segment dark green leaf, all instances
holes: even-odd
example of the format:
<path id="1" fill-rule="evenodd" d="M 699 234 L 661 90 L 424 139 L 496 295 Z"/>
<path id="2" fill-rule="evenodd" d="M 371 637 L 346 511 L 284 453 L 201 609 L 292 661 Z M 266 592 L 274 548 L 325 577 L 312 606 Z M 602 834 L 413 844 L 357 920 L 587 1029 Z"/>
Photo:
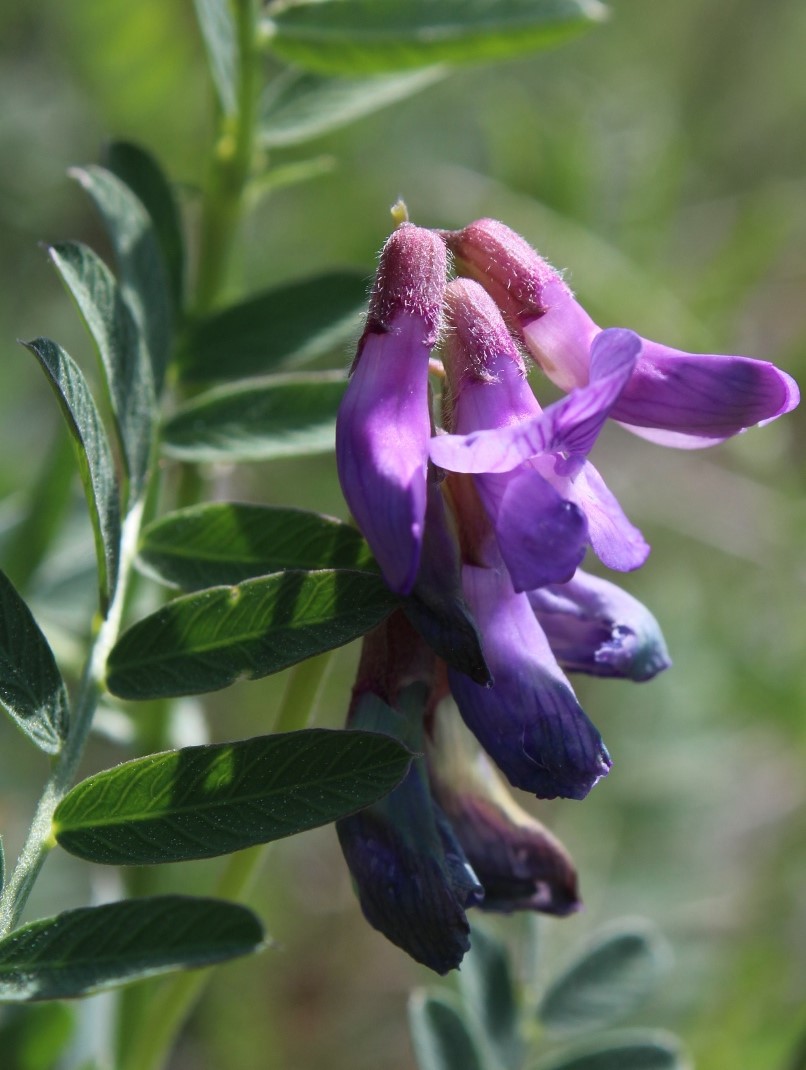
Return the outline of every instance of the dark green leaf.
<path id="1" fill-rule="evenodd" d="M 88 247 L 75 243 L 65 243 L 48 248 L 50 257 L 75 301 L 96 346 L 105 376 L 134 493 L 139 490 L 147 469 L 150 451 L 152 423 L 155 404 L 153 379 L 150 365 L 142 338 L 114 277 L 100 258 Z"/>
<path id="2" fill-rule="evenodd" d="M 317 73 L 353 75 L 421 67 L 439 63 L 461 63 L 500 60 L 552 45 L 602 18 L 605 10 L 598 0 L 428 0 L 332 0 L 328 3 L 307 3 L 291 5 L 277 12 L 268 24 L 269 47 L 287 61 Z"/>
<path id="3" fill-rule="evenodd" d="M 3 1070 L 51 1070 L 59 1064 L 59 1057 L 69 1042 L 74 1030 L 74 1014 L 72 1008 L 62 1002 L 30 1007 L 6 1007 L 0 1032 L 0 1050 L 3 1054 Z"/>
<path id="4" fill-rule="evenodd" d="M 489 933 L 474 926 L 471 935 L 471 950 L 464 958 L 459 975 L 460 989 L 469 1013 L 486 1039 L 498 1066 L 515 1068 L 521 1065 L 522 1045 L 519 1033 L 519 1013 L 510 968 L 509 957 L 505 945 Z"/>
<path id="5" fill-rule="evenodd" d="M 187 341 L 179 358 L 182 378 L 189 382 L 239 379 L 267 373 L 282 365 L 299 365 L 340 348 L 359 329 L 361 308 L 366 305 L 367 281 L 363 275 L 351 272 L 333 272 L 266 291 L 191 325 Z"/>
<path id="6" fill-rule="evenodd" d="M 328 517 L 296 509 L 223 502 L 195 506 L 170 514 L 152 523 L 143 533 L 139 555 L 150 571 L 166 582 L 191 591 L 220 584 L 234 584 L 250 578 L 287 569 L 340 569 L 377 570 L 364 538 L 350 525 Z"/>
<path id="7" fill-rule="evenodd" d="M 114 463 L 108 440 L 95 403 L 81 371 L 65 351 L 48 339 L 40 338 L 24 344 L 38 359 L 60 404 L 74 442 L 80 473 L 87 498 L 95 539 L 102 607 L 106 605 L 114 592 L 117 577 L 120 536 L 119 502 Z"/>
<path id="8" fill-rule="evenodd" d="M 122 698 L 141 699 L 195 694 L 223 688 L 239 679 L 253 679 L 273 673 L 304 659 L 349 642 L 379 624 L 398 604 L 377 575 L 355 571 L 288 571 L 243 582 L 235 587 L 217 587 L 176 599 L 129 629 L 111 652 L 108 662 L 108 688 Z"/>
<path id="9" fill-rule="evenodd" d="M 222 109 L 226 115 L 234 115 L 237 111 L 238 57 L 236 43 L 236 32 L 231 10 L 229 0 L 194 0 L 196 13 L 208 55 L 211 71 Z"/>
<path id="10" fill-rule="evenodd" d="M 12 1002 L 72 998 L 174 970 L 206 966 L 257 950 L 263 941 L 262 927 L 253 913 L 241 906 L 217 900 L 176 896 L 163 896 L 119 902 L 68 911 L 53 918 L 31 922 L 0 941 L 0 1001 Z"/>
<path id="11" fill-rule="evenodd" d="M 449 73 L 445 67 L 432 67 L 408 73 L 376 76 L 358 79 L 324 78 L 298 71 L 278 86 L 272 84 L 264 98 L 260 132 L 262 143 L 271 148 L 298 144 L 320 136 L 407 97 L 435 83 Z"/>
<path id="12" fill-rule="evenodd" d="M 414 993 L 409 1002 L 409 1023 L 413 1046 L 419 1070 L 482 1070 L 483 1064 L 481 1057 L 462 1017 L 452 1004 L 439 997 L 428 996 L 423 993 Z"/>
<path id="13" fill-rule="evenodd" d="M 284 376 L 279 375 L 212 390 L 181 407 L 166 424 L 163 433 L 163 449 L 166 455 L 191 462 L 251 461 L 332 451 L 335 445 L 335 417 L 348 382 L 342 372 L 314 372 Z"/>
<path id="14" fill-rule="evenodd" d="M 636 1029 L 610 1034 L 552 1055 L 540 1061 L 534 1070 L 691 1070 L 691 1064 L 676 1037 L 661 1030 L 640 1030 Z"/>
<path id="15" fill-rule="evenodd" d="M 645 999 L 670 964 L 670 951 L 665 941 L 653 927 L 646 923 L 629 922 L 595 935 L 590 945 L 548 988 L 537 1012 L 546 1027 L 555 1031 L 573 1031 L 607 1024 L 627 1014 Z"/>
<path id="16" fill-rule="evenodd" d="M 51 754 L 58 752 L 67 733 L 69 719 L 67 694 L 51 650 L 30 611 L 4 573 L 0 572 L 0 703 L 22 731 L 44 751 Z"/>
<path id="17" fill-rule="evenodd" d="M 158 389 L 162 383 L 171 348 L 173 312 L 171 305 L 169 276 L 152 220 L 141 201 L 121 179 L 103 167 L 92 166 L 74 170 L 70 172 L 89 194 L 99 210 L 115 252 L 120 272 L 122 293 L 145 339 L 155 383 Z"/>
<path id="18" fill-rule="evenodd" d="M 151 217 L 171 281 L 171 287 L 174 309 L 182 309 L 184 292 L 184 239 L 180 214 L 173 188 L 155 158 L 140 146 L 126 142 L 118 141 L 111 144 L 107 151 L 108 168 L 135 193 Z"/>
<path id="19" fill-rule="evenodd" d="M 326 824 L 363 808 L 394 789 L 407 772 L 412 754 L 389 736 L 367 732 L 313 729 L 222 744 L 187 748 L 132 761 L 96 775 L 77 785 L 59 806 L 54 819 L 54 832 L 61 846 L 80 857 L 105 864 L 151 864 L 196 859 L 228 853 Z"/>

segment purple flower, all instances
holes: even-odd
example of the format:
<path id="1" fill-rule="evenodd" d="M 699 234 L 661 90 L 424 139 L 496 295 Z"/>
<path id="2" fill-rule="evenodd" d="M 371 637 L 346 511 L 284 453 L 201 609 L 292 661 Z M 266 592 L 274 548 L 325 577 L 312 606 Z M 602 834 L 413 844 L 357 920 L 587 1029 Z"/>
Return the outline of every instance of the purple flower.
<path id="1" fill-rule="evenodd" d="M 531 607 L 527 594 L 515 592 L 505 569 L 483 568 L 466 565 L 463 570 L 465 594 L 482 634 L 487 662 L 495 679 L 492 687 L 480 686 L 461 673 L 449 669 L 450 688 L 466 724 L 511 783 L 542 798 L 566 797 L 582 800 L 612 765 L 600 735 L 582 710 L 566 677 L 562 672 Z"/>
<path id="2" fill-rule="evenodd" d="M 795 408 L 800 398 L 795 380 L 771 363 L 740 356 L 687 353 L 644 339 L 635 368 L 608 415 L 643 437 L 660 444 L 682 448 L 711 446 L 754 425 L 766 423 Z M 564 390 L 587 385 L 592 376 L 592 347 L 601 330 L 578 303 L 560 275 L 528 245 L 525 240 L 500 222 L 484 218 L 457 232 L 443 234 L 462 270 L 482 282 L 507 316 L 509 322 L 549 378 Z"/>
<path id="3" fill-rule="evenodd" d="M 473 280 L 455 280 L 448 288 L 446 300 L 450 332 L 444 349 L 450 404 L 450 424 L 454 434 L 435 437 L 429 449 L 434 462 L 448 470 L 475 474 L 475 487 L 494 528 L 499 550 L 517 591 L 530 590 L 548 583 L 568 581 L 582 560 L 588 540 L 605 565 L 620 570 L 637 569 L 645 560 L 650 548 L 628 519 L 586 456 L 633 369 L 641 342 L 629 331 L 602 331 L 591 354 L 591 382 L 543 411 L 531 391 L 519 353 L 491 297 Z"/>
<path id="4" fill-rule="evenodd" d="M 567 671 L 576 671 L 604 677 L 621 677 L 639 681 L 647 681 L 671 665 L 664 639 L 657 621 L 644 605 L 616 585 L 580 570 L 570 582 L 560 585 L 550 585 L 528 593 L 529 601 L 560 665 Z"/>
<path id="5" fill-rule="evenodd" d="M 366 326 L 358 345 L 351 378 L 337 418 L 336 445 L 338 472 L 344 496 L 392 591 L 408 593 L 414 584 L 420 560 L 426 509 L 426 478 L 431 427 L 428 378 L 430 352 L 439 332 L 446 274 L 446 252 L 442 241 L 433 232 L 404 223 L 390 237 L 384 247 L 372 292 Z"/>

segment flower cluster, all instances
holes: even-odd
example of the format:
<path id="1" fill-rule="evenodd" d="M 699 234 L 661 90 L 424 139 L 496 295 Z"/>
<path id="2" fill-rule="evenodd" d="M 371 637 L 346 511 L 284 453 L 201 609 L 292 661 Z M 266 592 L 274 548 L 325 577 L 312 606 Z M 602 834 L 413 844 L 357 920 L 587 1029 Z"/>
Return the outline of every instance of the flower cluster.
<path id="1" fill-rule="evenodd" d="M 608 569 L 627 572 L 643 565 L 650 549 L 588 457 L 608 418 L 651 441 L 680 448 L 705 447 L 788 412 L 800 400 L 795 382 L 772 364 L 740 356 L 689 354 L 643 339 L 629 329 L 600 329 L 580 306 L 561 276 L 520 237 L 498 221 L 480 220 L 458 232 L 437 232 L 402 223 L 384 246 L 366 320 L 337 424 L 337 462 L 344 496 L 391 589 L 401 595 L 403 609 L 367 639 L 350 712 L 351 724 L 396 734 L 422 753 L 405 782 L 384 801 L 339 825 L 340 839 L 368 920 L 417 959 L 442 972 L 457 965 L 467 947 L 467 906 L 506 910 L 525 907 L 563 915 L 578 906 L 574 868 L 560 844 L 512 802 L 489 760 L 516 786 L 541 798 L 583 798 L 612 765 L 600 734 L 579 705 L 565 670 L 646 681 L 670 664 L 662 635 L 651 612 L 616 585 L 580 568 L 588 550 Z M 525 352 L 566 395 L 543 409 L 528 384 Z M 441 383 L 438 403 L 431 382 Z"/>

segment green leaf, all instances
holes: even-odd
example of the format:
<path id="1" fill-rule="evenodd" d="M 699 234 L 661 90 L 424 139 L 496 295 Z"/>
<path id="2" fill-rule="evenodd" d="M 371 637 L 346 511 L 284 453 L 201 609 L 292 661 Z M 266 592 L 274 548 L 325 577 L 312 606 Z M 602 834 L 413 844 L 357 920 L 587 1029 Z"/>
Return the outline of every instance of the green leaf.
<path id="1" fill-rule="evenodd" d="M 161 387 L 172 344 L 173 317 L 168 272 L 152 220 L 139 198 L 116 174 L 97 166 L 72 169 L 70 173 L 90 195 L 99 210 L 115 252 L 120 273 L 122 293 L 144 337 L 157 390 Z"/>
<path id="2" fill-rule="evenodd" d="M 5 575 L 0 571 L 0 703 L 21 730 L 46 753 L 57 754 L 66 736 L 69 723 L 67 694 L 52 652 L 28 607 Z"/>
<path id="3" fill-rule="evenodd" d="M 670 965 L 671 953 L 666 942 L 650 924 L 630 921 L 596 934 L 587 949 L 548 987 L 538 1010 L 539 1017 L 548 1029 L 559 1032 L 580 1030 L 607 1024 L 629 1013 L 643 1001 Z"/>
<path id="4" fill-rule="evenodd" d="M 267 23 L 268 46 L 283 59 L 317 73 L 353 75 L 414 68 L 441 63 L 463 63 L 500 60 L 556 44 L 603 17 L 606 9 L 596 0 L 402 0 L 332 0 L 328 3 L 296 3 L 277 12 Z"/>
<path id="5" fill-rule="evenodd" d="M 214 745 L 192 747 L 135 760 L 98 774 L 77 785 L 59 805 L 54 818 L 54 832 L 61 847 L 83 858 L 106 864 L 152 864 L 212 857 L 291 835 L 334 821 L 363 808 L 394 789 L 407 772 L 412 754 L 390 736 L 358 731 L 312 729 Z"/>
<path id="6" fill-rule="evenodd" d="M 262 293 L 192 324 L 179 358 L 182 379 L 188 382 L 235 380 L 266 373 L 282 365 L 299 365 L 341 348 L 350 337 L 358 333 L 361 309 L 366 306 L 367 280 L 362 274 L 341 271 L 294 282 Z"/>
<path id="7" fill-rule="evenodd" d="M 150 364 L 143 342 L 132 315 L 122 296 L 115 278 L 100 258 L 88 247 L 75 243 L 64 243 L 48 248 L 50 257 L 76 304 L 95 343 L 104 373 L 134 494 L 139 490 L 146 473 L 150 451 L 153 415 L 155 407 L 154 387 Z"/>
<path id="8" fill-rule="evenodd" d="M 295 145 L 323 135 L 414 94 L 442 79 L 448 72 L 447 67 L 431 67 L 412 72 L 355 79 L 325 78 L 294 70 L 290 77 L 272 84 L 263 98 L 259 137 L 265 146 L 273 148 Z"/>
<path id="9" fill-rule="evenodd" d="M 535 1070 L 690 1070 L 691 1064 L 678 1039 L 665 1031 L 657 1030 L 636 1029 L 619 1031 L 551 1055 L 542 1060 L 535 1066 Z"/>
<path id="10" fill-rule="evenodd" d="M 58 400 L 74 443 L 80 474 L 87 498 L 95 539 L 102 607 L 106 607 L 114 592 L 117 577 L 120 540 L 120 509 L 114 462 L 106 433 L 96 406 L 81 370 L 63 349 L 48 339 L 40 338 L 24 344 L 38 359 Z"/>
<path id="11" fill-rule="evenodd" d="M 206 966 L 258 950 L 263 941 L 262 927 L 253 913 L 242 906 L 216 900 L 173 895 L 131 900 L 67 911 L 53 918 L 34 921 L 0 941 L 0 1001 L 13 1002 L 73 998 L 179 969 Z"/>
<path id="12" fill-rule="evenodd" d="M 28 1007 L 6 1007 L 0 1032 L 0 1049 L 3 1053 L 3 1070 L 51 1070 L 59 1064 L 59 1058 L 69 1042 L 74 1031 L 74 1010 L 62 1002 Z"/>
<path id="13" fill-rule="evenodd" d="M 236 31 L 229 0 L 194 0 L 197 17 L 208 55 L 212 75 L 221 106 L 226 115 L 235 115 L 238 109 L 237 100 L 238 58 L 236 42 Z"/>
<path id="14" fill-rule="evenodd" d="M 222 502 L 197 505 L 162 517 L 144 530 L 140 547 L 140 557 L 150 571 L 166 582 L 188 590 L 195 590 L 220 584 L 234 584 L 250 578 L 287 569 L 351 569 L 375 571 L 377 567 L 364 538 L 350 525 L 328 517 L 297 509 Z"/>
<path id="15" fill-rule="evenodd" d="M 284 376 L 278 375 L 213 389 L 181 407 L 164 426 L 162 446 L 167 456 L 191 462 L 253 461 L 326 452 L 334 450 L 336 414 L 348 382 L 343 372 L 312 372 Z"/>
<path id="16" fill-rule="evenodd" d="M 107 150 L 107 162 L 109 169 L 134 192 L 150 215 L 169 275 L 174 308 L 182 309 L 184 301 L 184 289 L 185 255 L 182 223 L 174 190 L 154 156 L 140 146 L 128 142 L 118 141 L 112 143 Z"/>
<path id="17" fill-rule="evenodd" d="M 202 693 L 223 688 L 240 679 L 253 679 L 271 674 L 314 655 L 347 643 L 375 627 L 395 608 L 397 601 L 376 575 L 355 571 L 289 571 L 246 581 L 233 587 L 217 587 L 176 599 L 127 630 L 108 656 L 108 689 L 122 698 L 143 699 Z"/>
<path id="18" fill-rule="evenodd" d="M 488 932 L 474 926 L 471 935 L 471 950 L 464 958 L 459 975 L 460 990 L 468 1011 L 484 1036 L 495 1058 L 496 1066 L 516 1068 L 520 1066 L 522 1055 L 522 1043 L 519 1034 L 519 1012 L 511 974 L 509 956 L 505 945 Z"/>
<path id="19" fill-rule="evenodd" d="M 482 1070 L 483 1064 L 481 1057 L 462 1017 L 452 1004 L 442 998 L 415 992 L 409 1002 L 409 1024 L 413 1046 L 419 1070 Z"/>

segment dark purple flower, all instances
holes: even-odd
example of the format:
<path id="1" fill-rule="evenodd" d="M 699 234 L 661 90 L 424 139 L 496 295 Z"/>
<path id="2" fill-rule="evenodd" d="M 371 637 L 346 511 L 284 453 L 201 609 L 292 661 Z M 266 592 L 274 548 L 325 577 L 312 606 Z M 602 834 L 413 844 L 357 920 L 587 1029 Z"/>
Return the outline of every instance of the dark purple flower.
<path id="1" fill-rule="evenodd" d="M 686 353 L 642 338 L 642 348 L 633 373 L 608 414 L 642 437 L 671 447 L 694 448 L 712 445 L 755 425 L 766 423 L 795 408 L 800 398 L 795 380 L 771 363 L 740 356 Z M 509 322 L 549 378 L 564 390 L 587 385 L 591 377 L 591 349 L 600 329 L 577 302 L 561 275 L 536 253 L 525 240 L 500 222 L 484 218 L 457 232 L 443 234 L 462 270 L 482 282 L 508 317 Z"/>
<path id="2" fill-rule="evenodd" d="M 528 593 L 529 601 L 560 665 L 567 671 L 576 671 L 598 676 L 627 678 L 637 681 L 647 681 L 672 664 L 658 622 L 643 604 L 616 585 L 579 569 L 570 583 L 551 585 Z"/>
<path id="3" fill-rule="evenodd" d="M 343 493 L 356 520 L 371 547 L 389 587 L 400 594 L 411 591 L 419 566 L 426 509 L 426 478 L 431 427 L 428 378 L 430 353 L 439 331 L 446 276 L 446 252 L 442 241 L 432 232 L 404 222 L 390 237 L 384 247 L 372 292 L 366 326 L 358 345 L 351 378 L 337 418 L 336 439 L 337 466 Z"/>
<path id="4" fill-rule="evenodd" d="M 566 677 L 562 672 L 531 607 L 527 594 L 515 592 L 505 569 L 483 568 L 466 565 L 463 570 L 465 595 L 482 634 L 487 662 L 495 679 L 492 687 L 479 686 L 462 674 L 449 669 L 450 687 L 463 719 L 511 784 L 543 798 L 566 797 L 582 800 L 612 765 L 600 735 L 582 710 Z"/>

